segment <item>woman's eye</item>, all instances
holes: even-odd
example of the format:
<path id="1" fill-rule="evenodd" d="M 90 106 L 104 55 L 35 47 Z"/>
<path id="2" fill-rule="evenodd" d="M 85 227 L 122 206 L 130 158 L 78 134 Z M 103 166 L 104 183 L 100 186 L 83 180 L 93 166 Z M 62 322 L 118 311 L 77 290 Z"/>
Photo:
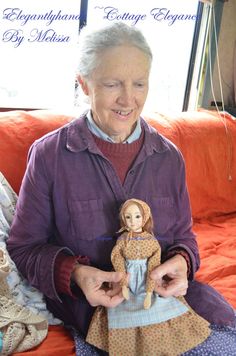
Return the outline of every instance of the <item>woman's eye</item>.
<path id="1" fill-rule="evenodd" d="M 125 219 L 129 220 L 130 218 L 130 216 L 125 216 Z"/>
<path id="2" fill-rule="evenodd" d="M 104 86 L 107 88 L 114 88 L 118 86 L 118 83 L 104 83 Z"/>
<path id="3" fill-rule="evenodd" d="M 140 219 L 142 217 L 140 215 L 136 215 L 136 219 Z"/>
<path id="4" fill-rule="evenodd" d="M 136 82 L 138 83 L 135 83 L 135 85 L 137 88 L 141 88 L 145 87 L 145 83 L 140 82 Z"/>

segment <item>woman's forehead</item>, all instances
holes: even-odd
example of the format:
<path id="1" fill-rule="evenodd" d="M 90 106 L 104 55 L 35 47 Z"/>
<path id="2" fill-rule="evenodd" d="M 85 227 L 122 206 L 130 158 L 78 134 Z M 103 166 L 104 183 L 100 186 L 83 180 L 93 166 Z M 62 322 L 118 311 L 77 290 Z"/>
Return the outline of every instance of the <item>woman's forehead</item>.
<path id="1" fill-rule="evenodd" d="M 150 67 L 150 62 L 148 57 L 146 54 L 136 47 L 131 46 L 116 46 L 108 49 L 103 52 L 98 54 L 98 65 L 94 70 L 92 76 L 101 77 L 105 78 L 111 75 L 120 77 L 120 74 L 126 74 L 126 72 L 134 75 L 138 78 L 145 78 L 149 75 Z"/>

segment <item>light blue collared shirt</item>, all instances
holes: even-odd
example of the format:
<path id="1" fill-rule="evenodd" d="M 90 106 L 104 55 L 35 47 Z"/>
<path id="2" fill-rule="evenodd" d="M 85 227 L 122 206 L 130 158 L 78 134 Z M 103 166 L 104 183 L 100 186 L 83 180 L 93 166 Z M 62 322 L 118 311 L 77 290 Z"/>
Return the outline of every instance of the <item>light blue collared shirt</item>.
<path id="1" fill-rule="evenodd" d="M 97 126 L 92 117 L 91 111 L 88 111 L 87 116 L 87 124 L 89 129 L 93 134 L 102 139 L 109 142 L 114 143 L 116 142 L 109 136 L 105 133 Z M 142 129 L 141 128 L 140 119 L 138 119 L 135 130 L 132 133 L 123 143 L 127 143 L 129 144 L 140 138 L 141 133 Z"/>

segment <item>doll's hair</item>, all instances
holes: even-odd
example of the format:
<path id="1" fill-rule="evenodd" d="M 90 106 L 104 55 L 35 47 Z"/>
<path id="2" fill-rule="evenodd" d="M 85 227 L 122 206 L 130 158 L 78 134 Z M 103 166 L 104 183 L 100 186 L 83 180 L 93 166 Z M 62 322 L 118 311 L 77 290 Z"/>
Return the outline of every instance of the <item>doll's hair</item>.
<path id="1" fill-rule="evenodd" d="M 143 223 L 142 230 L 149 233 L 153 235 L 153 219 L 152 214 L 150 208 L 147 203 L 141 200 L 137 199 L 130 199 L 126 201 L 125 202 L 121 207 L 119 216 L 120 216 L 121 229 L 119 230 L 122 231 L 127 230 L 127 226 L 125 222 L 125 212 L 126 210 L 129 206 L 134 204 L 134 205 L 138 206 L 143 218 Z"/>

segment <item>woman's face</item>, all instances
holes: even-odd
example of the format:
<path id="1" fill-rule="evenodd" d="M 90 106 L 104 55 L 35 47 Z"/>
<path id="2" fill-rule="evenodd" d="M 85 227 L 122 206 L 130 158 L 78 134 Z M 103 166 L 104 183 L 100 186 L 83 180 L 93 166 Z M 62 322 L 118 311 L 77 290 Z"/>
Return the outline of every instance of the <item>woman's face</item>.
<path id="1" fill-rule="evenodd" d="M 130 231 L 137 232 L 142 232 L 143 219 L 142 214 L 139 208 L 136 204 L 131 204 L 125 209 L 124 214 L 125 225 L 129 228 Z"/>
<path id="2" fill-rule="evenodd" d="M 148 57 L 142 51 L 135 47 L 129 46 L 116 46 L 103 52 L 99 57 L 100 63 L 88 79 L 79 78 L 85 94 L 89 96 L 93 118 L 97 125 L 116 142 L 122 142 L 131 134 L 135 127 L 138 119 L 145 103 L 148 91 L 148 87 L 150 64 Z"/>

